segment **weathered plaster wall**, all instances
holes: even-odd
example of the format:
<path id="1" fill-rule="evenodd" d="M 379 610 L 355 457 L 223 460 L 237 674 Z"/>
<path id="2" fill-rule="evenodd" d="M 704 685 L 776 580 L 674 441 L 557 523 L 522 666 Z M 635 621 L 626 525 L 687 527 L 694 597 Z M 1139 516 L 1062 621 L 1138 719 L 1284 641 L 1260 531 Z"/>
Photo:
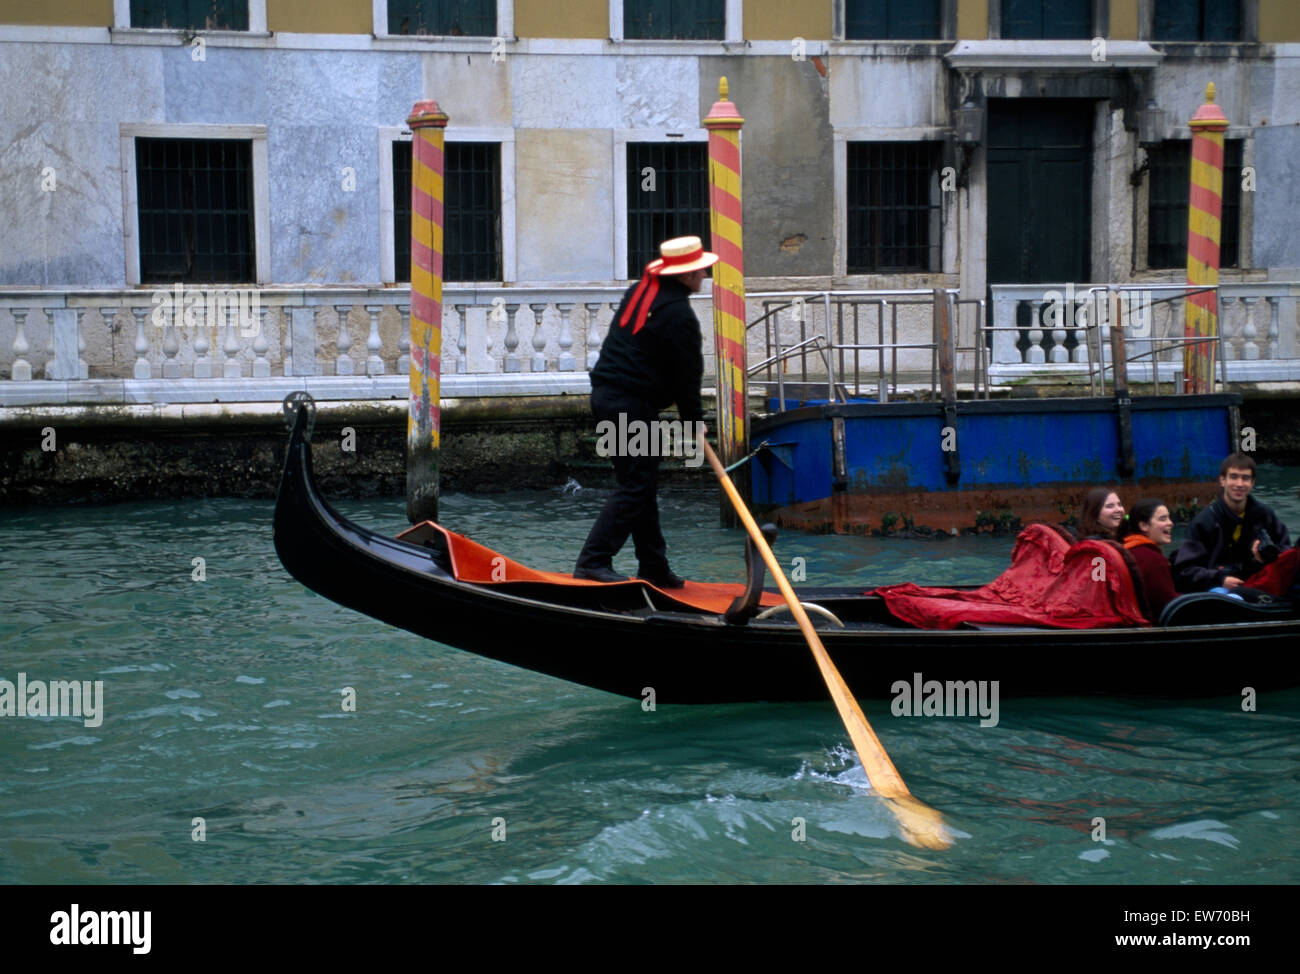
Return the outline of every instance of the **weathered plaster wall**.
<path id="1" fill-rule="evenodd" d="M 1108 37 L 1113 40 L 1137 40 L 1139 29 L 1139 0 L 1110 0 L 1110 28 Z"/>
<path id="2" fill-rule="evenodd" d="M 273 32 L 292 32 L 334 34 L 370 34 L 373 30 L 373 6 L 368 3 L 357 3 L 350 0 L 267 0 L 266 16 L 268 29 Z"/>
<path id="3" fill-rule="evenodd" d="M 942 59 L 935 57 L 915 59 L 877 55 L 858 58 L 836 58 L 829 64 L 830 122 L 836 128 L 870 127 L 887 128 L 948 125 L 947 96 L 947 72 Z"/>
<path id="4" fill-rule="evenodd" d="M 1292 0 L 1258 0 L 1259 40 L 1264 43 L 1291 43 L 1300 42 L 1300 6 Z"/>
<path id="5" fill-rule="evenodd" d="M 512 59 L 494 62 L 488 54 L 450 54 L 430 53 L 420 56 L 423 88 L 419 97 L 435 99 L 444 112 L 449 115 L 451 126 L 510 126 L 512 122 Z M 403 124 L 415 100 L 407 92 L 410 103 L 395 124 Z"/>
<path id="6" fill-rule="evenodd" d="M 607 0 L 516 0 L 514 13 L 516 37 L 605 38 L 609 36 L 609 6 Z"/>
<path id="7" fill-rule="evenodd" d="M 582 282 L 620 278 L 613 266 L 613 222 L 594 215 L 613 213 L 613 150 L 609 131 L 568 129 L 521 129 L 517 134 L 516 192 L 518 221 L 518 275 L 524 281 Z"/>
<path id="8" fill-rule="evenodd" d="M 784 3 L 779 0 L 744 0 L 743 11 L 743 32 L 746 40 L 789 40 L 799 35 L 807 40 L 830 38 L 832 26 L 832 3 L 823 1 L 819 2 Z"/>
<path id="9" fill-rule="evenodd" d="M 748 276 L 769 277 L 830 275 L 833 261 L 835 201 L 829 93 L 825 79 L 811 59 L 799 62 L 787 57 L 700 58 L 699 71 L 699 115 L 703 119 L 718 96 L 718 78 L 728 77 L 729 96 L 745 119 L 741 143 L 744 218 L 745 271 Z"/>
<path id="10" fill-rule="evenodd" d="M 97 45 L 2 44 L 0 52 L 0 142 L 0 282 L 33 285 L 122 284 L 125 274 L 122 238 L 122 191 L 118 121 L 125 118 L 151 119 L 162 115 L 162 50 Z"/>
<path id="11" fill-rule="evenodd" d="M 989 34 L 989 4 L 995 0 L 957 0 L 957 35 L 958 39 L 980 40 L 987 39 Z"/>
<path id="12" fill-rule="evenodd" d="M 1257 129 L 1255 135 L 1255 163 L 1257 174 L 1253 244 L 1253 258 L 1255 266 L 1273 268 L 1275 278 L 1293 280 L 1300 276 L 1300 236 L 1297 232 L 1300 210 L 1300 131 L 1293 125 L 1284 127 L 1269 127 Z"/>
<path id="13" fill-rule="evenodd" d="M 0 24 L 17 24 L 67 26 L 110 26 L 113 22 L 113 0 L 0 0 Z"/>

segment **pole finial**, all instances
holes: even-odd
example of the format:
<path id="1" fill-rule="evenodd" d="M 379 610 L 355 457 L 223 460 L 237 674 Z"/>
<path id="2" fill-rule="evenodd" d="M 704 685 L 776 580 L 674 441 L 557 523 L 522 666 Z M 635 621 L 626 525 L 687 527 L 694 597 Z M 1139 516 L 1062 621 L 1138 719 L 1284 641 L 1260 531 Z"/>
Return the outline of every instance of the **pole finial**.
<path id="1" fill-rule="evenodd" d="M 1206 98 L 1207 102 L 1212 103 L 1215 101 L 1216 90 L 1214 82 L 1208 82 L 1206 89 Z"/>
<path id="2" fill-rule="evenodd" d="M 719 83 L 719 100 L 724 101 L 728 100 L 729 88 L 727 78 L 721 75 Z"/>

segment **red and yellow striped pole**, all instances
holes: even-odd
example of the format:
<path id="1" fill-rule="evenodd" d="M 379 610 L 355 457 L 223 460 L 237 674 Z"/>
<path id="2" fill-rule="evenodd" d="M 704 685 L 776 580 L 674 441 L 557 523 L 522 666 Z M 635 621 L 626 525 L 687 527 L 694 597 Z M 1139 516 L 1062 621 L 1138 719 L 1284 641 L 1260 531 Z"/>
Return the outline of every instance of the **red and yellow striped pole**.
<path id="1" fill-rule="evenodd" d="M 1189 123 L 1193 133 L 1189 198 L 1187 282 L 1189 286 L 1217 285 L 1220 260 L 1224 135 L 1229 123 L 1221 109 L 1214 104 L 1215 86 L 1211 82 L 1206 89 L 1206 100 Z M 1214 354 L 1215 342 L 1198 342 L 1184 349 L 1184 392 L 1207 393 L 1213 388 Z M 1189 295 L 1186 302 L 1185 337 L 1207 338 L 1217 336 L 1217 294 L 1211 290 Z"/>
<path id="2" fill-rule="evenodd" d="M 407 514 L 411 524 L 438 518 L 440 451 L 440 374 L 441 370 L 444 194 L 444 130 L 449 118 L 432 99 L 416 103 L 407 122 L 413 133 L 412 162 L 410 366 L 410 390 L 407 439 Z"/>
<path id="3" fill-rule="evenodd" d="M 708 142 L 712 249 L 721 259 L 714 265 L 712 281 L 717 382 L 717 441 L 723 464 L 730 465 L 748 453 L 746 330 L 746 314 L 743 261 L 740 144 L 740 135 L 744 120 L 739 116 L 737 107 L 729 100 L 727 78 L 721 77 L 718 100 L 702 123 L 709 132 Z"/>

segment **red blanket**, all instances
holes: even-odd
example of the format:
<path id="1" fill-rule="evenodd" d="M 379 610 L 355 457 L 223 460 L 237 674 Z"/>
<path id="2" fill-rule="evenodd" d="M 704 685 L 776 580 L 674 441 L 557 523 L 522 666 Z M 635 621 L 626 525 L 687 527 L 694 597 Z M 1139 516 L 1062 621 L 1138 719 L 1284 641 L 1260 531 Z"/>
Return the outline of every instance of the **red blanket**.
<path id="1" fill-rule="evenodd" d="M 1300 548 L 1293 547 L 1282 551 L 1276 560 L 1246 580 L 1244 584 L 1248 587 L 1263 591 L 1275 596 L 1285 596 L 1288 590 L 1295 584 L 1300 573 Z"/>
<path id="2" fill-rule="evenodd" d="M 1079 629 L 1115 626 L 1146 626 L 1126 562 L 1116 546 L 1101 541 L 1085 540 L 1072 545 L 1054 529 L 1044 524 L 1032 524 L 1019 533 L 1010 568 L 992 582 L 975 590 L 924 587 L 909 583 L 874 589 L 896 617 L 922 629 L 952 629 L 964 622 L 998 625 L 1024 625 Z"/>

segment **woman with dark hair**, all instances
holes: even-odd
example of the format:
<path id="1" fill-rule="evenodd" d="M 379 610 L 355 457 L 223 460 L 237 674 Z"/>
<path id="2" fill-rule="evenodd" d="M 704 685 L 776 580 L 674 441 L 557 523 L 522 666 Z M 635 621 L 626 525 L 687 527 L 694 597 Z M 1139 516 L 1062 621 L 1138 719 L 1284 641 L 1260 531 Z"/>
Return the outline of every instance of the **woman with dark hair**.
<path id="1" fill-rule="evenodd" d="M 1120 526 L 1124 519 L 1124 508 L 1117 493 L 1107 487 L 1098 487 L 1090 490 L 1086 495 L 1078 522 L 1078 535 L 1080 539 L 1095 539 L 1120 540 Z"/>
<path id="2" fill-rule="evenodd" d="M 1156 622 L 1165 605 L 1177 596 L 1170 565 L 1160 548 L 1171 541 L 1172 521 L 1167 506 L 1157 499 L 1147 498 L 1135 504 L 1124 525 L 1123 545 L 1132 555 L 1138 567 L 1141 583 L 1153 618 L 1149 621 Z"/>

